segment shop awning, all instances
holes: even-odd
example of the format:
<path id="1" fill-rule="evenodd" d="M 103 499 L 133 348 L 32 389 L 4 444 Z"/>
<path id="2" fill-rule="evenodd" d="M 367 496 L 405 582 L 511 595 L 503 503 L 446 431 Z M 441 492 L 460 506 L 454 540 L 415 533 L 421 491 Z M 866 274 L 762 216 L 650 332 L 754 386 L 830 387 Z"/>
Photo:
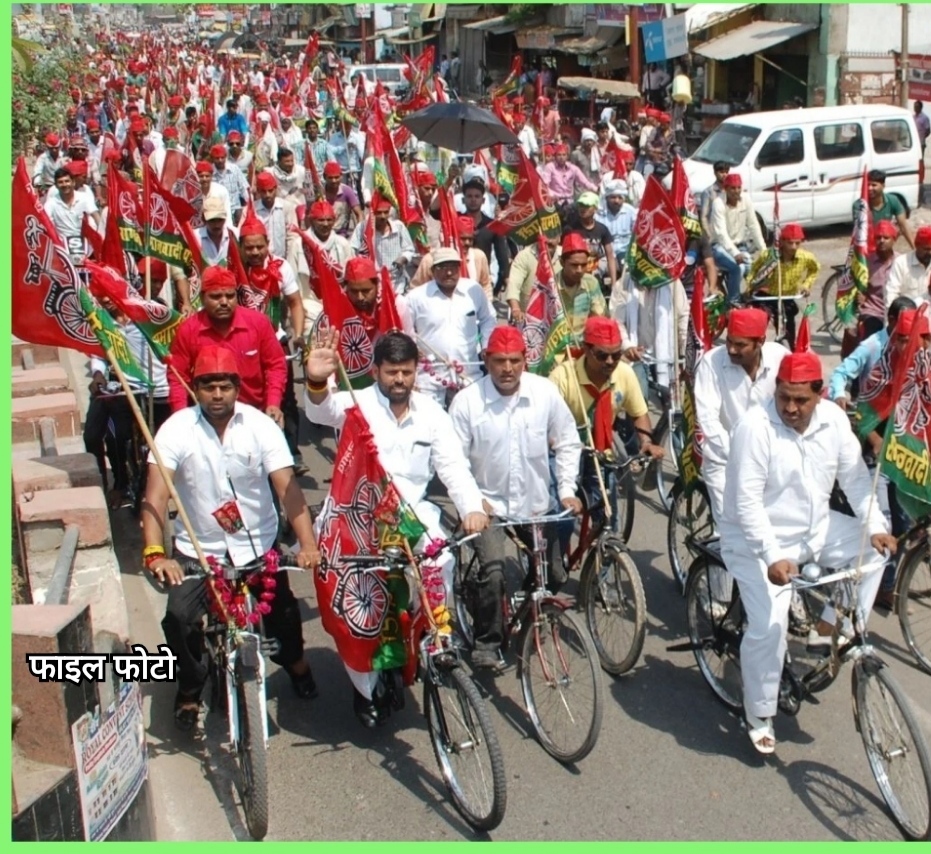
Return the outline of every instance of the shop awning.
<path id="1" fill-rule="evenodd" d="M 506 34 L 518 30 L 518 24 L 507 22 L 506 16 L 498 16 L 493 18 L 477 22 L 468 23 L 463 25 L 464 29 L 476 30 L 490 33 L 494 35 Z"/>
<path id="2" fill-rule="evenodd" d="M 557 81 L 558 87 L 580 91 L 592 91 L 600 95 L 632 99 L 639 98 L 640 94 L 636 84 L 629 82 L 594 78 L 576 77 L 560 77 Z"/>
<path id="3" fill-rule="evenodd" d="M 687 33 L 693 33 L 706 29 L 740 13 L 757 4 L 702 4 L 694 5 L 685 10 Z"/>
<path id="4" fill-rule="evenodd" d="M 381 38 L 389 41 L 395 38 L 408 36 L 410 32 L 410 28 L 405 26 L 391 29 L 381 30 L 376 33 L 376 38 Z"/>
<path id="5" fill-rule="evenodd" d="M 390 44 L 395 45 L 407 45 L 423 43 L 435 38 L 440 34 L 434 32 L 424 34 L 420 37 L 416 38 L 407 38 L 400 35 L 399 36 L 384 39 Z M 409 35 L 409 33 L 405 31 L 404 35 Z M 379 37 L 382 35 L 380 32 Z"/>
<path id="6" fill-rule="evenodd" d="M 765 51 L 788 40 L 804 34 L 816 28 L 818 24 L 765 21 L 756 21 L 704 43 L 692 51 L 711 60 L 724 61 Z"/>
<path id="7" fill-rule="evenodd" d="M 529 49 L 540 50 L 546 50 L 555 48 L 559 44 L 562 37 L 580 37 L 583 29 L 579 27 L 565 27 L 550 25 L 544 25 L 528 29 L 518 30 L 516 36 L 517 47 L 521 50 Z"/>
<path id="8" fill-rule="evenodd" d="M 564 53 L 569 53 L 590 55 L 606 49 L 616 44 L 624 33 L 623 29 L 615 27 L 599 27 L 593 36 L 582 38 L 571 38 L 560 41 L 554 49 Z"/>

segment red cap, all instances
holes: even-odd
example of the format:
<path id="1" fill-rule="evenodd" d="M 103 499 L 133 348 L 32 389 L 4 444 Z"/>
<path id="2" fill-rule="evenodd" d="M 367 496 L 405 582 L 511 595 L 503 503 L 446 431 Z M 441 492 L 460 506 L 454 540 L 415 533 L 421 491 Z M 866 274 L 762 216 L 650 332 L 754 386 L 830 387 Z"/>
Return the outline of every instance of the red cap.
<path id="1" fill-rule="evenodd" d="M 894 331 L 894 335 L 911 335 L 917 319 L 918 327 L 918 335 L 926 335 L 931 333 L 931 329 L 927 314 L 916 309 L 908 309 L 901 312 L 898 318 Z"/>
<path id="2" fill-rule="evenodd" d="M 200 349 L 195 360 L 192 375 L 193 380 L 203 376 L 218 375 L 227 375 L 240 376 L 239 369 L 235 354 L 226 347 L 218 345 L 209 345 Z"/>
<path id="3" fill-rule="evenodd" d="M 765 338 L 769 321 L 769 314 L 765 310 L 754 308 L 746 308 L 742 309 L 733 309 L 729 312 L 727 322 L 728 333 L 735 337 L 755 339 Z"/>
<path id="4" fill-rule="evenodd" d="M 267 171 L 262 171 L 255 177 L 256 188 L 260 190 L 269 190 L 276 189 L 278 185 L 276 179 L 273 174 Z"/>
<path id="5" fill-rule="evenodd" d="M 561 247 L 561 254 L 563 257 L 569 254 L 579 252 L 583 252 L 589 255 L 589 246 L 586 240 L 580 235 L 574 232 L 566 235 L 563 239 Z"/>
<path id="6" fill-rule="evenodd" d="M 805 236 L 801 224 L 792 222 L 785 225 L 781 231 L 781 238 L 788 240 L 794 240 L 805 241 Z"/>
<path id="7" fill-rule="evenodd" d="M 898 228 L 891 220 L 880 220 L 874 227 L 874 237 L 886 237 L 894 239 L 898 237 Z"/>
<path id="8" fill-rule="evenodd" d="M 568 154 L 569 150 L 568 145 L 561 143 L 554 146 L 553 151 L 553 155 L 564 154 Z"/>
<path id="9" fill-rule="evenodd" d="M 153 281 L 160 282 L 165 281 L 168 277 L 168 270 L 165 262 L 157 259 L 146 257 L 142 257 L 137 262 L 137 270 L 144 279 L 147 269 L 151 269 L 151 277 Z"/>
<path id="10" fill-rule="evenodd" d="M 213 174 L 215 170 L 214 166 L 211 162 L 207 161 L 199 161 L 196 163 L 195 170 L 196 172 L 202 174 Z"/>
<path id="11" fill-rule="evenodd" d="M 323 173 L 325 177 L 340 177 L 342 174 L 342 169 L 338 163 L 334 161 L 328 161 L 324 166 Z"/>
<path id="12" fill-rule="evenodd" d="M 548 156 L 552 156 L 555 152 L 556 145 L 549 143 L 543 145 L 543 153 Z"/>
<path id="13" fill-rule="evenodd" d="M 616 321 L 607 317 L 591 316 L 586 321 L 583 334 L 583 342 L 590 345 L 612 347 L 619 347 L 621 343 L 621 336 L 619 327 Z"/>
<path id="14" fill-rule="evenodd" d="M 374 211 L 379 211 L 390 210 L 392 206 L 390 200 L 385 198 L 376 190 L 373 194 L 371 204 L 371 209 Z"/>
<path id="15" fill-rule="evenodd" d="M 267 237 L 267 230 L 265 226 L 255 215 L 250 206 L 249 214 L 242 221 L 239 226 L 239 234 L 240 238 L 257 235 Z"/>
<path id="16" fill-rule="evenodd" d="M 345 281 L 350 282 L 369 280 L 378 278 L 378 272 L 374 263 L 369 257 L 353 257 L 346 262 L 345 269 Z"/>
<path id="17" fill-rule="evenodd" d="M 927 248 L 931 248 L 931 226 L 923 226 L 918 228 L 915 234 L 915 247 Z"/>
<path id="18" fill-rule="evenodd" d="M 310 208 L 309 214 L 311 219 L 335 218 L 335 211 L 333 207 L 330 203 L 321 200 L 314 203 Z"/>
<path id="19" fill-rule="evenodd" d="M 459 233 L 466 236 L 474 236 L 475 232 L 475 224 L 473 219 L 468 216 L 457 216 L 457 225 Z"/>
<path id="20" fill-rule="evenodd" d="M 500 353 L 525 353 L 527 348 L 523 337 L 516 327 L 508 325 L 500 325 L 495 327 L 490 336 L 486 350 L 487 354 Z"/>
<path id="21" fill-rule="evenodd" d="M 822 366 L 819 357 L 811 351 L 792 353 L 784 356 L 781 362 L 777 376 L 778 381 L 790 383 L 805 383 L 823 380 Z"/>
<path id="22" fill-rule="evenodd" d="M 80 148 L 87 149 L 87 144 L 84 138 L 76 135 L 69 138 L 67 146 L 69 149 L 76 148 Z"/>
<path id="23" fill-rule="evenodd" d="M 163 139 L 179 139 L 179 133 L 177 128 L 172 126 L 173 127 L 167 127 L 162 133 Z"/>
<path id="24" fill-rule="evenodd" d="M 226 149 L 224 145 L 218 143 L 212 146 L 209 153 L 212 158 L 225 158 L 227 154 Z"/>
<path id="25" fill-rule="evenodd" d="M 84 175 L 86 176 L 88 172 L 88 165 L 86 161 L 78 160 L 73 160 L 66 165 L 67 171 L 73 176 Z"/>
<path id="26" fill-rule="evenodd" d="M 167 101 L 169 107 L 174 108 L 180 108 L 183 104 L 183 97 L 176 95 L 168 98 Z"/>
<path id="27" fill-rule="evenodd" d="M 243 142 L 244 138 L 241 132 L 234 130 L 228 133 L 227 138 L 227 143 L 239 142 Z"/>
<path id="28" fill-rule="evenodd" d="M 435 175 L 431 172 L 424 170 L 417 170 L 412 173 L 413 181 L 416 186 L 422 186 L 437 187 L 437 180 Z"/>
<path id="29" fill-rule="evenodd" d="M 86 128 L 88 131 L 95 130 L 99 130 L 100 126 L 99 121 L 95 119 L 88 119 L 86 122 Z"/>
<path id="30" fill-rule="evenodd" d="M 145 133 L 147 129 L 145 123 L 142 119 L 137 117 L 131 120 L 129 127 L 129 131 L 133 133 Z"/>
<path id="31" fill-rule="evenodd" d="M 58 147 L 60 144 L 60 140 L 58 136 L 54 133 L 46 134 L 45 140 L 45 144 L 49 147 Z"/>
<path id="32" fill-rule="evenodd" d="M 204 293 L 220 290 L 235 289 L 237 285 L 236 277 L 232 271 L 226 268 L 214 265 L 206 268 L 201 276 L 201 292 Z"/>
<path id="33" fill-rule="evenodd" d="M 670 114 L 663 112 L 659 112 L 656 117 L 661 124 L 669 124 L 671 120 Z"/>
<path id="34" fill-rule="evenodd" d="M 723 187 L 727 188 L 730 187 L 735 187 L 742 188 L 742 179 L 739 174 L 731 172 L 723 179 Z"/>

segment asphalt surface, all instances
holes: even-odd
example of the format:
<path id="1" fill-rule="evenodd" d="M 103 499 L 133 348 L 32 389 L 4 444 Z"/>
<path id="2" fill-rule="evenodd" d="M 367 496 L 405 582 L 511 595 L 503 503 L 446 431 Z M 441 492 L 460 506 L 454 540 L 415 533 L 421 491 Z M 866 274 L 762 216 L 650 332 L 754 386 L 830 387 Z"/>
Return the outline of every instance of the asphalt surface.
<path id="1" fill-rule="evenodd" d="M 847 672 L 792 719 L 780 714 L 776 721 L 777 757 L 766 761 L 755 754 L 739 722 L 715 701 L 690 654 L 666 651 L 686 637 L 685 603 L 672 578 L 665 547 L 666 518 L 651 493 L 638 500 L 631 550 L 646 591 L 648 623 L 644 652 L 634 671 L 619 679 L 604 678 L 606 704 L 600 738 L 593 752 L 575 766 L 565 767 L 548 756 L 535 740 L 523 708 L 512 651 L 504 674 L 480 677 L 504 755 L 508 789 L 508 812 L 499 828 L 487 836 L 473 833 L 448 802 L 421 712 L 422 688 L 407 692 L 407 706 L 377 731 L 364 730 L 352 714 L 350 685 L 331 641 L 321 628 L 311 577 L 298 577 L 291 584 L 301 601 L 307 655 L 319 688 L 319 698 L 304 702 L 293 697 L 287 676 L 272 665 L 268 685 L 270 724 L 270 840 L 522 839 L 558 840 L 901 840 L 876 787 L 851 713 L 850 680 Z M 225 720 L 210 714 L 196 736 L 175 732 L 171 719 L 173 685 L 147 685 L 146 709 L 160 839 L 248 839 L 235 789 L 235 766 L 224 746 Z M 139 534 L 125 509 L 113 515 L 134 629 L 150 649 L 158 642 L 165 597 L 138 571 Z M 909 696 L 926 736 L 931 742 L 931 677 L 914 666 L 895 617 L 874 611 L 870 625 L 874 642 Z M 311 507 L 321 504 L 332 468 L 334 445 L 326 432 L 303 422 L 303 454 L 311 473 L 300 480 Z M 811 232 L 808 245 L 823 264 L 813 299 L 820 304 L 820 286 L 847 251 L 848 228 Z M 817 331 L 812 342 L 830 368 L 837 362 L 838 347 Z M 913 215 L 913 222 L 928 222 L 931 212 L 924 208 Z"/>

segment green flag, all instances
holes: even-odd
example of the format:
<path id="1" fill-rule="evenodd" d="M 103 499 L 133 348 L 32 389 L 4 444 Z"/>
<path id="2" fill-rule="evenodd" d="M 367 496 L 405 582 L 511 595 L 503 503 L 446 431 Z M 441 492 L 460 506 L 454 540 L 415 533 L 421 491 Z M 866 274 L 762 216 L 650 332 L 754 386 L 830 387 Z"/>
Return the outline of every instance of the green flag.
<path id="1" fill-rule="evenodd" d="M 121 329 L 107 312 L 96 304 L 85 288 L 79 288 L 79 296 L 82 308 L 103 349 L 110 352 L 127 378 L 134 380 L 148 387 L 152 386 L 147 373 L 135 358 Z"/>

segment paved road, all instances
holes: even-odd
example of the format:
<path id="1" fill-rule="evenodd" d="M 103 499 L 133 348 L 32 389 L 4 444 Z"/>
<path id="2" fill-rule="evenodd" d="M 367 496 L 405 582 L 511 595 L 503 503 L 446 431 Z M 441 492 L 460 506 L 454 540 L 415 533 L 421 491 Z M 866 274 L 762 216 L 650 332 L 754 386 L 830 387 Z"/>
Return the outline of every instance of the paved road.
<path id="1" fill-rule="evenodd" d="M 647 641 L 638 667 L 622 679 L 605 681 L 607 702 L 600 739 L 594 752 L 575 767 L 564 767 L 546 755 L 530 734 L 513 666 L 497 678 L 482 676 L 506 762 L 509 801 L 505 822 L 491 835 L 493 839 L 765 840 L 898 840 L 901 836 L 886 812 L 854 726 L 846 673 L 795 718 L 777 718 L 778 758 L 765 762 L 755 755 L 737 720 L 716 703 L 694 664 L 692 653 L 667 653 L 667 647 L 685 638 L 684 602 L 673 582 L 665 551 L 665 518 L 649 495 L 639 502 L 631 548 L 646 589 L 648 617 Z M 381 729 L 366 732 L 352 716 L 350 686 L 329 639 L 321 629 L 311 579 L 303 576 L 293 585 L 302 602 L 306 646 L 321 694 L 308 703 L 294 699 L 286 675 L 273 668 L 269 682 L 271 822 L 269 840 L 419 839 L 470 839 L 475 837 L 446 800 L 420 709 L 420 691 L 408 695 L 408 706 Z M 246 839 L 233 786 L 232 763 L 222 750 L 223 720 L 207 717 L 205 738 L 175 733 L 170 721 L 172 686 L 148 685 L 147 710 L 160 839 Z M 927 736 L 931 741 L 931 678 L 912 665 L 895 618 L 875 613 L 870 624 L 879 648 L 912 699 Z M 157 643 L 164 599 L 134 568 L 138 534 L 123 516 L 114 517 L 114 529 L 126 534 L 123 567 L 136 630 L 150 647 Z M 301 480 L 310 504 L 321 503 L 333 459 L 333 442 L 306 423 L 304 454 L 312 473 Z M 847 251 L 847 228 L 811 234 L 810 247 L 823 263 L 822 282 Z M 814 335 L 814 346 L 833 367 L 837 350 L 824 335 Z M 923 209 L 914 219 L 931 219 Z"/>

